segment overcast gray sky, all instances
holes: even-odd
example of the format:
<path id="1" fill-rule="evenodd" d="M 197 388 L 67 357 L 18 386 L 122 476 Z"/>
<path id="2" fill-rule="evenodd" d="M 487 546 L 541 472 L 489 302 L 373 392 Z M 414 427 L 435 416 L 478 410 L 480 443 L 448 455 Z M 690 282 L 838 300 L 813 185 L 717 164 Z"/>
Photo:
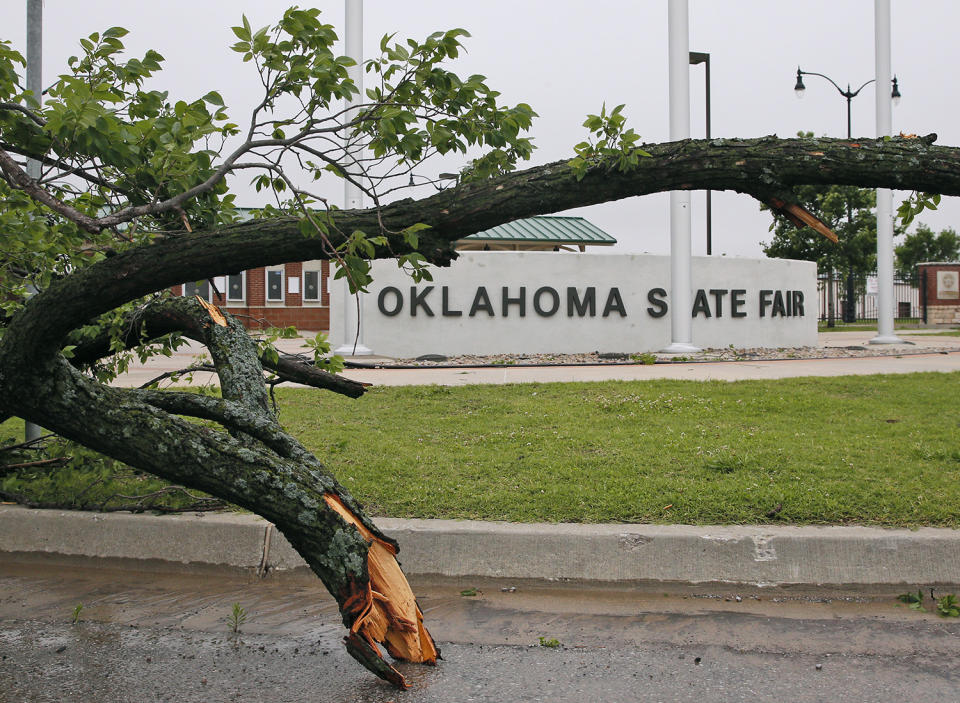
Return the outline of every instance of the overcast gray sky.
<path id="1" fill-rule="evenodd" d="M 538 146 L 533 164 L 567 158 L 585 133 L 581 125 L 586 113 L 624 102 L 630 124 L 650 143 L 668 139 L 667 66 L 667 0 L 616 1 L 498 0 L 470 3 L 441 0 L 365 0 L 365 48 L 369 58 L 384 33 L 422 37 L 436 30 L 462 26 L 471 32 L 466 55 L 452 67 L 460 74 L 483 73 L 508 103 L 529 102 L 540 115 L 532 132 Z M 804 100 L 795 99 L 793 88 L 797 66 L 828 75 L 841 85 L 856 87 L 874 76 L 873 0 L 807 0 L 801 3 L 761 0 L 690 0 L 690 50 L 711 53 L 713 136 L 748 137 L 775 134 L 792 137 L 800 129 L 828 136 L 846 136 L 846 101 L 824 80 L 809 76 Z M 173 98 L 193 99 L 212 89 L 220 90 L 238 122 L 256 97 L 257 78 L 228 47 L 235 39 L 229 29 L 245 13 L 255 26 L 273 23 L 288 3 L 245 0 L 167 0 L 161 3 L 107 0 L 46 0 L 44 12 L 44 83 L 61 71 L 81 36 L 118 24 L 132 31 L 124 40 L 131 54 L 153 47 L 167 58 L 165 71 L 152 87 L 169 90 Z M 960 145 L 960 89 L 956 74 L 960 61 L 960 4 L 948 0 L 892 1 L 892 62 L 904 99 L 893 111 L 894 132 L 938 133 L 940 145 Z M 668 197 L 664 194 L 576 210 L 619 239 L 621 251 L 669 253 Z M 760 242 L 768 239 L 769 218 L 751 198 L 736 194 L 714 193 L 714 254 L 761 256 Z M 0 35 L 24 51 L 26 0 L 5 0 L 0 7 Z M 868 85 L 853 102 L 853 136 L 875 136 L 874 85 Z M 691 67 L 692 135 L 704 135 L 703 66 Z M 936 229 L 956 225 L 960 211 L 957 198 L 945 198 L 940 211 L 920 218 Z M 704 194 L 693 194 L 693 253 L 705 254 Z M 313 2 L 342 36 L 344 0 Z M 240 204 L 260 204 L 253 193 L 240 185 Z"/>

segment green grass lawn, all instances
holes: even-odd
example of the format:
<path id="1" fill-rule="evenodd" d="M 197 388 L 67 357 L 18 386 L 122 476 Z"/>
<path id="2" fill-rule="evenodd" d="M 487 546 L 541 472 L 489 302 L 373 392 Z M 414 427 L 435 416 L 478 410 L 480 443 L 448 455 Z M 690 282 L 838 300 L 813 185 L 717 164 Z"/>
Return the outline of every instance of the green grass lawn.
<path id="1" fill-rule="evenodd" d="M 934 331 L 924 331 L 912 332 L 911 334 L 927 336 L 952 336 L 950 337 L 960 336 L 960 330 L 954 329 L 946 329 L 948 330 Z"/>
<path id="2" fill-rule="evenodd" d="M 826 320 L 818 320 L 818 332 L 867 331 L 877 331 L 877 321 L 859 321 L 852 323 L 844 322 L 836 318 L 834 327 L 829 327 Z M 922 325 L 920 320 L 916 318 L 899 318 L 894 321 L 895 329 L 900 330 L 905 330 L 922 329 Z"/>
<path id="3" fill-rule="evenodd" d="M 496 386 L 376 388 L 357 401 L 314 390 L 280 389 L 281 421 L 319 456 L 373 514 L 403 517 L 582 522 L 864 524 L 896 526 L 960 526 L 960 413 L 956 399 L 960 374 L 903 375 L 726 382 L 658 381 Z"/>

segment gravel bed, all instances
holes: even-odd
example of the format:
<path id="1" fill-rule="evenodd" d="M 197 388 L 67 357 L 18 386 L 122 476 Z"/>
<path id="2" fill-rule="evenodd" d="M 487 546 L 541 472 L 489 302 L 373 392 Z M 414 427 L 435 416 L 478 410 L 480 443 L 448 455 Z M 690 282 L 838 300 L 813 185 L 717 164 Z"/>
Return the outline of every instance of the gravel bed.
<path id="1" fill-rule="evenodd" d="M 729 348 L 707 349 L 697 353 L 683 355 L 656 353 L 604 353 L 596 352 L 577 354 L 502 354 L 485 356 L 477 355 L 462 355 L 446 357 L 441 355 L 427 355 L 412 359 L 377 360 L 373 365 L 384 368 L 399 367 L 525 366 L 688 363 L 695 362 L 788 360 L 795 359 L 824 359 L 893 356 L 900 356 L 916 354 L 947 353 L 959 351 L 956 346 L 944 346 L 924 345 L 920 348 L 910 342 L 893 345 L 863 345 L 785 348 Z M 356 365 L 367 366 L 362 361 Z"/>

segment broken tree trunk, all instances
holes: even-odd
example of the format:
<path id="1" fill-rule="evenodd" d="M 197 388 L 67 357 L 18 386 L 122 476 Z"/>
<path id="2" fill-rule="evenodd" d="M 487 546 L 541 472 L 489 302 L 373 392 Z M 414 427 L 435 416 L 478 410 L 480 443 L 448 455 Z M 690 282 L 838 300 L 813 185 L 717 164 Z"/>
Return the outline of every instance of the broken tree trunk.
<path id="1" fill-rule="evenodd" d="M 581 180 L 564 160 L 481 181 L 462 183 L 424 200 L 400 200 L 376 210 L 336 211 L 328 242 L 304 236 L 296 218 L 260 220 L 194 233 L 168 233 L 157 241 L 125 250 L 65 276 L 29 300 L 7 325 L 0 341 L 0 418 L 15 414 L 135 467 L 241 505 L 275 523 L 336 598 L 349 633 L 346 643 L 351 654 L 379 675 L 402 687 L 404 679 L 379 656 L 378 642 L 398 657 L 433 663 L 438 655 L 395 560 L 396 544 L 382 534 L 314 456 L 281 428 L 266 406 L 257 354 L 239 342 L 241 331 L 226 315 L 220 325 L 194 300 L 144 311 L 147 338 L 179 330 L 210 345 L 225 390 L 223 398 L 108 387 L 83 374 L 60 353 L 70 333 L 124 304 L 173 285 L 272 264 L 330 257 L 330 245 L 339 246 L 355 230 L 385 235 L 372 257 L 387 257 L 410 252 L 411 244 L 400 231 L 419 222 L 430 227 L 419 233 L 419 251 L 432 263 L 444 265 L 454 257 L 453 241 L 515 219 L 651 193 L 695 189 L 730 190 L 789 204 L 791 187 L 805 184 L 895 188 L 960 196 L 960 149 L 932 146 L 933 138 L 880 140 L 790 139 L 769 138 L 694 140 L 643 146 L 650 155 L 625 174 L 606 162 L 591 162 Z M 356 396 L 364 389 L 294 364 L 275 371 L 304 382 Z M 77 363 L 110 349 L 94 340 L 75 349 Z M 180 415 L 211 419 L 226 429 L 220 431 L 186 421 Z M 123 345 L 139 345 L 143 331 L 138 324 Z"/>
<path id="2" fill-rule="evenodd" d="M 270 409 L 257 349 L 239 321 L 196 299 L 177 299 L 161 303 L 172 313 L 193 317 L 192 333 L 200 331 L 215 363 L 223 392 L 220 398 L 181 392 L 113 388 L 94 382 L 57 355 L 45 358 L 6 354 L 0 381 L 19 380 L 12 387 L 18 404 L 45 427 L 55 428 L 59 434 L 178 484 L 208 492 L 261 515 L 275 524 L 336 599 L 348 634 L 344 641 L 350 654 L 371 671 L 401 688 L 407 687 L 403 676 L 383 659 L 378 646 L 382 644 L 394 658 L 433 665 L 440 654 L 426 628 L 412 592 L 396 560 L 397 544 L 372 523 L 356 501 L 297 440 L 284 431 Z M 227 431 L 196 425 L 179 416 L 217 420 Z"/>

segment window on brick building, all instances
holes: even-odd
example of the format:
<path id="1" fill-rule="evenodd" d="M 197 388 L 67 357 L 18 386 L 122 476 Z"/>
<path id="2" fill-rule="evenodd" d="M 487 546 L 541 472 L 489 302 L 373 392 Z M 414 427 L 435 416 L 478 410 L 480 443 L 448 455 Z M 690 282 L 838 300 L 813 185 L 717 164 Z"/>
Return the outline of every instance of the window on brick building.
<path id="1" fill-rule="evenodd" d="M 239 274 L 229 275 L 227 278 L 227 283 L 226 298 L 228 302 L 244 302 L 246 298 L 246 273 L 242 272 Z"/>
<path id="2" fill-rule="evenodd" d="M 209 281 L 205 280 L 196 282 L 186 283 L 183 286 L 183 295 L 189 297 L 199 296 L 200 298 L 209 302 L 211 299 L 211 291 Z"/>
<path id="3" fill-rule="evenodd" d="M 304 269 L 303 274 L 304 281 L 303 290 L 303 301 L 310 301 L 319 302 L 324 291 L 322 290 L 323 284 L 323 278 L 319 269 L 312 270 L 310 269 Z"/>
<path id="4" fill-rule="evenodd" d="M 265 270 L 266 283 L 265 287 L 266 291 L 266 302 L 279 303 L 284 302 L 284 269 L 280 267 L 278 268 L 269 268 Z"/>

